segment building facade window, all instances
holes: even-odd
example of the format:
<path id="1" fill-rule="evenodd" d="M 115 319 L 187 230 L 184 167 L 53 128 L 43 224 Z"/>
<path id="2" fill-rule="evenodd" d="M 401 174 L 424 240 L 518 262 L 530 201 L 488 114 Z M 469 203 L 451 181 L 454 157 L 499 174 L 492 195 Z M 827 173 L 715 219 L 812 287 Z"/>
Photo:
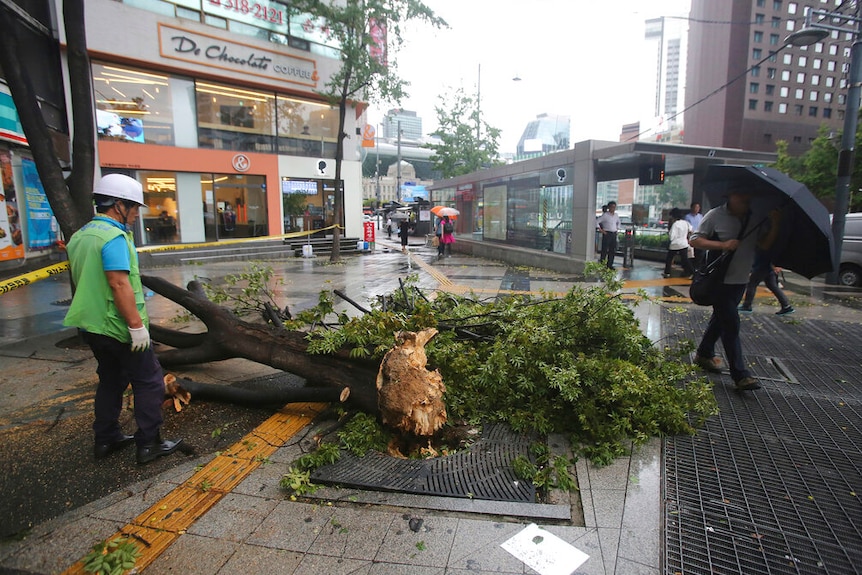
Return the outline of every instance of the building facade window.
<path id="1" fill-rule="evenodd" d="M 180 223 L 180 212 L 177 199 L 176 172 L 161 172 L 139 171 L 138 178 L 144 189 L 144 202 L 149 209 L 142 213 L 142 222 L 147 244 L 160 244 L 173 243 L 179 241 Z"/>
<path id="2" fill-rule="evenodd" d="M 781 80 L 787 82 L 791 81 L 790 80 L 790 71 L 788 70 L 783 70 L 781 73 Z"/>
<path id="3" fill-rule="evenodd" d="M 751 72 L 750 72 L 752 77 L 759 77 L 760 73 L 760 68 L 759 66 L 756 66 L 752 67 Z"/>
<path id="4" fill-rule="evenodd" d="M 761 31 L 754 31 L 753 38 L 754 42 L 757 43 L 762 43 L 763 39 L 763 32 Z"/>
<path id="5" fill-rule="evenodd" d="M 790 54 L 784 54 L 782 60 L 785 65 L 791 65 L 792 63 L 792 55 Z"/>
<path id="6" fill-rule="evenodd" d="M 811 84 L 815 86 L 819 85 L 820 83 L 820 75 L 814 73 L 811 77 Z"/>
<path id="7" fill-rule="evenodd" d="M 765 93 L 767 96 L 771 96 L 774 94 L 775 86 L 776 85 L 768 84 L 765 87 Z"/>
<path id="8" fill-rule="evenodd" d="M 828 61 L 827 64 L 827 71 L 835 71 L 836 69 L 836 62 L 834 61 Z"/>
<path id="9" fill-rule="evenodd" d="M 798 104 L 794 106 L 794 114 L 797 116 L 802 116 L 804 111 L 804 106 L 799 104 Z"/>
<path id="10" fill-rule="evenodd" d="M 823 46 L 824 46 L 822 42 L 819 42 L 815 43 L 814 48 L 815 53 L 822 53 L 823 51 Z"/>
<path id="11" fill-rule="evenodd" d="M 788 4 L 788 14 L 792 15 L 797 13 L 797 3 L 795 2 L 791 2 L 789 3 Z"/>
<path id="12" fill-rule="evenodd" d="M 825 78 L 825 85 L 828 87 L 834 87 L 834 77 L 829 76 Z"/>
<path id="13" fill-rule="evenodd" d="M 786 114 L 787 112 L 787 104 L 782 102 L 783 103 L 779 103 L 778 110 L 779 114 Z"/>
<path id="14" fill-rule="evenodd" d="M 800 55 L 798 58 L 798 66 L 803 67 L 807 66 L 807 57 L 805 56 Z"/>
<path id="15" fill-rule="evenodd" d="M 337 110 L 333 110 L 327 105 L 300 100 L 281 95 L 276 98 L 278 147 L 279 153 L 306 156 L 320 156 L 329 157 L 335 150 L 338 122 Z"/>
<path id="16" fill-rule="evenodd" d="M 275 120 L 275 94 L 253 90 L 236 88 L 221 84 L 198 81 L 195 86 L 197 110 L 199 147 L 223 150 L 266 152 L 274 152 Z"/>
<path id="17" fill-rule="evenodd" d="M 752 94 L 757 94 L 759 91 L 759 83 L 756 83 L 752 82 L 749 87 L 749 92 Z"/>
<path id="18" fill-rule="evenodd" d="M 823 119 L 827 119 L 831 118 L 832 114 L 832 109 L 830 108 L 824 108 L 822 114 Z"/>
<path id="19" fill-rule="evenodd" d="M 752 51 L 752 58 L 753 60 L 757 60 L 759 61 L 762 57 L 762 49 L 758 48 L 753 48 Z"/>
<path id="20" fill-rule="evenodd" d="M 798 72 L 796 76 L 796 82 L 799 83 L 805 83 L 806 78 L 806 74 L 803 72 Z"/>
<path id="21" fill-rule="evenodd" d="M 755 24 L 758 25 L 763 25 L 765 20 L 765 15 L 760 13 L 756 14 L 755 15 Z"/>
<path id="22" fill-rule="evenodd" d="M 828 51 L 829 55 L 837 55 L 837 50 L 838 48 L 836 44 L 831 44 L 829 47 Z"/>
<path id="23" fill-rule="evenodd" d="M 173 118 L 172 81 L 170 76 L 132 68 L 94 62 L 92 66 L 94 96 L 96 108 L 98 139 L 167 145 L 175 145 Z"/>
<path id="24" fill-rule="evenodd" d="M 764 112 L 772 112 L 773 108 L 773 102 L 771 101 L 765 101 L 764 104 Z"/>
<path id="25" fill-rule="evenodd" d="M 770 34 L 770 36 L 769 41 L 770 45 L 779 45 L 780 37 L 778 34 Z"/>
<path id="26" fill-rule="evenodd" d="M 748 109 L 751 110 L 757 110 L 758 99 L 749 99 L 748 104 Z"/>
<path id="27" fill-rule="evenodd" d="M 782 11 L 782 7 L 783 3 L 782 0 L 773 0 L 773 11 L 778 12 Z"/>
<path id="28" fill-rule="evenodd" d="M 793 20 L 788 20 L 786 23 L 786 30 L 791 32 L 795 30 L 795 21 Z"/>
<path id="29" fill-rule="evenodd" d="M 833 94 L 829 92 L 825 92 L 823 95 L 823 101 L 827 103 L 831 103 L 833 98 Z"/>
<path id="30" fill-rule="evenodd" d="M 808 113 L 810 117 L 817 117 L 818 113 L 818 107 L 814 106 L 810 106 L 809 108 L 809 112 Z"/>
<path id="31" fill-rule="evenodd" d="M 767 68 L 767 78 L 770 79 L 775 79 L 777 76 L 777 69 L 775 68 L 769 67 L 771 68 Z"/>
<path id="32" fill-rule="evenodd" d="M 795 99 L 803 99 L 804 97 L 804 90 L 802 89 L 796 89 L 795 92 Z"/>
<path id="33" fill-rule="evenodd" d="M 822 68 L 822 60 L 819 58 L 814 58 L 812 62 L 812 68 L 816 70 L 818 70 Z"/>
<path id="34" fill-rule="evenodd" d="M 780 90 L 780 96 L 786 99 L 789 95 L 789 88 L 786 86 L 781 86 L 779 92 Z"/>

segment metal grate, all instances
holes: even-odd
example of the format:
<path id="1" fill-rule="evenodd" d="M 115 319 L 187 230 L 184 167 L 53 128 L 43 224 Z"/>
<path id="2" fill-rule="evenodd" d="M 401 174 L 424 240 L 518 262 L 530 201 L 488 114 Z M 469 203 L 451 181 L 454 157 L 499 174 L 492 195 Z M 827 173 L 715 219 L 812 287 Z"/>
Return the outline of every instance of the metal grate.
<path id="1" fill-rule="evenodd" d="M 515 433 L 502 424 L 486 424 L 479 439 L 468 449 L 449 456 L 426 460 L 398 459 L 374 451 L 361 458 L 346 453 L 334 464 L 318 468 L 312 474 L 313 482 L 376 490 L 488 500 L 536 503 L 536 491 L 533 485 L 517 478 L 512 467 L 513 460 L 520 454 L 534 460 L 529 447 L 537 437 Z"/>
<path id="2" fill-rule="evenodd" d="M 862 326 L 837 322 L 811 321 L 788 323 L 769 317 L 756 316 L 743 322 L 743 345 L 756 377 L 762 378 L 763 388 L 753 393 L 737 393 L 726 374 L 715 379 L 715 393 L 721 412 L 693 437 L 673 437 L 665 441 L 665 569 L 667 573 L 742 573 L 787 574 L 807 573 L 844 574 L 862 572 L 862 375 L 862 371 L 852 345 L 862 339 Z M 663 313 L 663 329 L 666 334 L 701 333 L 708 317 L 698 310 L 683 314 Z"/>

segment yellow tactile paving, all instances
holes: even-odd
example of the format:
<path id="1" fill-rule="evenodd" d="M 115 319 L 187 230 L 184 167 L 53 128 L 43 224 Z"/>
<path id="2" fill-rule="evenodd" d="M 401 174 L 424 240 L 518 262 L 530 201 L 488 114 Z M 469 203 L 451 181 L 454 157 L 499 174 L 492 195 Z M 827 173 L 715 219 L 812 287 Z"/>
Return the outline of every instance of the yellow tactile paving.
<path id="1" fill-rule="evenodd" d="M 149 565 L 199 518 L 228 493 L 291 437 L 302 429 L 328 406 L 323 403 L 296 403 L 287 405 L 227 450 L 218 455 L 186 481 L 137 517 L 108 540 L 123 536 L 131 537 L 138 542 L 142 553 L 136 564 L 139 572 Z M 84 574 L 83 564 L 79 561 L 65 571 L 63 575 Z"/>

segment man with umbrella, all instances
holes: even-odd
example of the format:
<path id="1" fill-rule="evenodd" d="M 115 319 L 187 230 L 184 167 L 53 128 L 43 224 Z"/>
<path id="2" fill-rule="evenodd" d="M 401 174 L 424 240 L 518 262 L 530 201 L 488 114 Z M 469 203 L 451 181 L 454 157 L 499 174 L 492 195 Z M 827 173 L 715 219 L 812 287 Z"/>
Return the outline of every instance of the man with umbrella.
<path id="1" fill-rule="evenodd" d="M 706 214 L 697 232 L 693 234 L 690 243 L 695 248 L 729 253 L 725 267 L 725 275 L 714 296 L 713 312 L 695 355 L 695 364 L 710 372 L 720 373 L 720 361 L 715 356 L 715 345 L 720 337 L 724 347 L 731 376 L 739 390 L 754 390 L 761 386 L 746 367 L 739 338 L 739 317 L 737 307 L 744 293 L 757 247 L 771 252 L 774 265 L 795 271 L 809 278 L 831 270 L 832 237 L 827 211 L 802 184 L 773 169 L 748 166 L 712 165 L 703 181 L 710 204 L 717 205 L 726 201 Z"/>

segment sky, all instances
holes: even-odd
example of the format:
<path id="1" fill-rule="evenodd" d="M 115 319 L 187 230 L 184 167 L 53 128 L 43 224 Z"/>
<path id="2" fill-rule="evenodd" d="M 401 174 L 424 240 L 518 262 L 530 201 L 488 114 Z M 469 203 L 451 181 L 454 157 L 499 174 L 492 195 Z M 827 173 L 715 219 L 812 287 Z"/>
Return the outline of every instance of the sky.
<path id="1" fill-rule="evenodd" d="M 618 140 L 622 125 L 643 119 L 655 92 L 649 64 L 644 57 L 644 20 L 657 17 L 687 14 L 690 0 L 616 0 L 612 2 L 581 0 L 530 0 L 523 2 L 492 0 L 425 0 L 425 4 L 448 23 L 450 28 L 436 29 L 427 25 L 410 25 L 402 34 L 405 43 L 396 57 L 398 74 L 410 83 L 407 97 L 399 104 L 402 109 L 416 111 L 423 121 L 423 130 L 427 135 L 437 127 L 435 108 L 441 96 L 461 87 L 474 96 L 480 79 L 480 111 L 485 121 L 502 130 L 500 152 L 513 152 L 527 123 L 541 113 L 571 116 L 571 143 L 592 139 Z M 390 105 L 372 103 L 367 117 L 370 124 L 378 123 Z"/>

